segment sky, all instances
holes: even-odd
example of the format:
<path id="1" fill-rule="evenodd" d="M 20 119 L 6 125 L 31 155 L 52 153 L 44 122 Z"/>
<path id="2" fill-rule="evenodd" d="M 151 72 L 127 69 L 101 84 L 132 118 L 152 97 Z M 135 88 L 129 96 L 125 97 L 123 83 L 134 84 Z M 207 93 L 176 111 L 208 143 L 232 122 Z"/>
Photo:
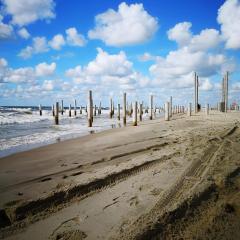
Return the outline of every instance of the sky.
<path id="1" fill-rule="evenodd" d="M 155 105 L 162 105 L 173 95 L 173 104 L 186 104 L 193 101 L 193 82 L 194 71 L 199 75 L 199 98 L 201 104 L 209 103 L 215 106 L 221 99 L 221 82 L 224 75 L 229 70 L 229 102 L 240 102 L 240 0 L 163 0 L 129 1 L 91 0 L 87 1 L 67 0 L 0 0 L 0 105 L 22 105 L 31 106 L 40 104 L 49 106 L 57 101 L 63 100 L 66 105 L 77 99 L 78 105 L 85 105 L 87 101 L 87 92 L 92 89 L 95 105 L 100 101 L 107 107 L 111 96 L 115 103 L 122 103 L 123 92 L 127 92 L 128 101 L 143 101 L 147 104 L 149 100 L 149 95 L 153 93 Z"/>

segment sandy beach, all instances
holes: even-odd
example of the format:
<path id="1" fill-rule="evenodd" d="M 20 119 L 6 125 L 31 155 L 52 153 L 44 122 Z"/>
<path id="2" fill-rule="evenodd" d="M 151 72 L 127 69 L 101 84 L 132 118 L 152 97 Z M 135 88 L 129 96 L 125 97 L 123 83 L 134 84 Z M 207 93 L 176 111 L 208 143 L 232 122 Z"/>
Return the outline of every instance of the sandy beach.
<path id="1" fill-rule="evenodd" d="M 190 117 L 185 114 L 175 114 L 169 123 L 162 118 L 142 122 L 138 127 L 130 126 L 108 130 L 75 139 L 64 141 L 6 157 L 0 159 L 0 239 L 164 239 L 240 239 L 240 122 L 240 112 L 233 111 L 226 114 L 212 110 L 208 116 L 203 111 Z"/>

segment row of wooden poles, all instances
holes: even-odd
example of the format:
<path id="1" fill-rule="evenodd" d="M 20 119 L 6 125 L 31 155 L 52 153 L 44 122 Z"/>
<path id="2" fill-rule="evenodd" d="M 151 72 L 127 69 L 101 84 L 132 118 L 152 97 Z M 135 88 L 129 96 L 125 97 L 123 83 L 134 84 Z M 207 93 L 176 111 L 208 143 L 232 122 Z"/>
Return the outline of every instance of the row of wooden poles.
<path id="1" fill-rule="evenodd" d="M 123 92 L 123 98 L 122 115 L 123 125 L 125 126 L 127 122 L 127 115 L 133 118 L 133 126 L 138 126 L 138 114 L 139 116 L 139 121 L 143 121 L 143 115 L 144 111 L 143 106 L 143 102 L 139 103 L 136 101 L 130 104 L 130 107 L 128 107 L 127 100 L 127 94 Z M 85 109 L 87 115 L 88 123 L 88 127 L 92 127 L 94 118 L 97 114 L 101 116 L 102 110 L 101 101 L 98 108 L 93 105 L 93 100 L 92 91 L 90 90 L 88 94 L 88 103 Z M 181 113 L 185 113 L 185 106 L 172 106 L 172 97 L 170 97 L 170 101 L 166 102 L 164 108 L 158 107 L 159 113 L 164 111 L 165 121 L 169 121 L 173 114 Z M 61 102 L 61 109 L 58 102 L 54 105 L 52 105 L 52 114 L 55 120 L 55 124 L 58 125 L 59 123 L 59 114 L 63 115 L 64 111 L 63 100 Z M 145 113 L 149 113 L 149 119 L 153 121 L 153 117 L 157 111 L 156 105 L 154 108 L 153 106 L 153 95 L 150 95 L 150 106 L 145 108 Z M 113 100 L 110 97 L 109 116 L 111 118 L 113 118 L 115 109 Z M 119 103 L 117 106 L 117 119 L 120 121 L 121 116 L 120 111 L 121 113 L 121 107 Z M 74 104 L 74 116 L 78 115 L 77 114 L 77 104 L 75 99 Z M 72 107 L 70 103 L 68 113 L 70 118 L 72 115 Z M 39 105 L 39 112 L 42 116 L 42 107 L 43 106 Z M 80 105 L 80 114 L 82 114 L 84 109 Z M 191 109 L 188 115 L 192 116 L 191 115 Z M 191 103 L 189 106 L 191 107 Z"/>
<path id="2" fill-rule="evenodd" d="M 123 99 L 122 114 L 123 124 L 125 127 L 127 120 L 127 114 L 133 118 L 133 125 L 136 126 L 138 125 L 138 112 L 139 114 L 139 120 L 142 121 L 143 111 L 143 102 L 139 103 L 136 101 L 130 105 L 130 109 L 128 109 L 127 98 L 127 94 L 123 92 Z M 88 94 L 88 103 L 85 109 L 87 114 L 88 122 L 88 126 L 92 128 L 93 120 L 95 115 L 96 117 L 97 111 L 100 115 L 102 111 L 101 102 L 97 110 L 97 105 L 93 106 L 93 100 L 92 91 L 90 90 Z M 222 101 L 218 103 L 218 110 L 223 112 L 227 112 L 228 106 L 228 82 L 229 74 L 227 71 L 223 78 L 222 85 Z M 164 104 L 164 108 L 159 108 L 159 113 L 162 109 L 164 112 L 164 117 L 166 121 L 169 121 L 173 114 L 178 113 L 185 113 L 184 106 L 174 106 L 173 108 L 172 101 L 172 97 L 170 97 L 170 100 Z M 199 77 L 195 72 L 194 77 L 194 112 L 196 113 L 200 110 L 200 106 L 198 102 L 199 95 L 198 90 L 199 92 Z M 63 101 L 62 99 L 61 104 L 61 110 L 59 107 L 59 102 L 52 106 L 52 112 L 55 119 L 55 124 L 59 124 L 59 111 L 63 115 L 64 110 Z M 156 113 L 156 106 L 153 110 L 153 94 L 150 97 L 150 109 L 146 108 L 144 112 L 149 114 L 149 119 L 152 120 L 153 118 L 153 111 Z M 109 114 L 111 119 L 114 115 L 114 103 L 111 97 L 110 101 Z M 187 112 L 188 116 L 192 116 L 192 105 L 193 104 L 189 103 Z M 117 106 L 117 117 L 120 121 L 120 111 L 121 107 L 119 103 Z M 75 99 L 74 106 L 74 115 L 77 116 L 77 104 Z M 209 104 L 206 104 L 205 109 L 207 116 L 209 113 Z M 69 117 L 71 117 L 71 113 L 72 107 L 70 103 L 69 108 Z M 42 107 L 43 106 L 39 105 L 39 110 L 41 116 L 42 114 Z M 82 106 L 80 106 L 80 114 L 82 114 L 83 110 Z"/>

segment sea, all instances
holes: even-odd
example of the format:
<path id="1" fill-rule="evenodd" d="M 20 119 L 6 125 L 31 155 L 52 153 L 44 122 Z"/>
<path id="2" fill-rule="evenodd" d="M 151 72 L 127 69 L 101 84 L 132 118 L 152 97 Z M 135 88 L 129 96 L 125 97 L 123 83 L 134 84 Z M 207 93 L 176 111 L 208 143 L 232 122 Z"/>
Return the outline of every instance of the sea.
<path id="1" fill-rule="evenodd" d="M 51 107 L 42 107 L 42 117 L 39 113 L 38 107 L 32 106 L 10 106 L 0 107 L 0 158 L 9 155 L 19 152 L 24 151 L 46 145 L 62 141 L 67 139 L 71 139 L 90 134 L 92 134 L 109 129 L 122 127 L 122 118 L 119 122 L 116 115 L 116 110 L 114 117 L 110 119 L 108 109 L 102 109 L 102 114 L 94 116 L 93 127 L 87 127 L 87 114 L 84 108 L 81 115 L 79 109 L 77 109 L 77 116 L 73 116 L 74 112 L 72 110 L 72 117 L 68 117 L 68 110 L 65 110 L 64 114 L 59 116 L 59 125 L 54 125 L 54 118 L 52 115 Z M 148 118 L 147 114 L 143 114 L 143 120 Z M 129 116 L 126 121 L 131 123 L 132 119 Z"/>

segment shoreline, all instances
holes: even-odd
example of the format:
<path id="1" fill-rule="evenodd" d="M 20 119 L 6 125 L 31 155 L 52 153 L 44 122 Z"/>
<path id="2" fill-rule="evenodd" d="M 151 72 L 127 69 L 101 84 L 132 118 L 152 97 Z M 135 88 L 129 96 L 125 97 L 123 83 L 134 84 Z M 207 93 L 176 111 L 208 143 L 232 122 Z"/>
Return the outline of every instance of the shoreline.
<path id="1" fill-rule="evenodd" d="M 123 219 L 132 220 L 125 225 L 128 235 L 124 235 L 124 239 L 135 239 L 130 237 L 145 231 L 147 226 L 137 219 L 148 219 L 148 212 L 155 207 L 156 199 L 161 202 L 164 195 L 172 191 L 177 192 L 175 185 L 180 179 L 184 179 L 196 168 L 201 165 L 201 158 L 210 162 L 203 169 L 203 174 L 207 176 L 217 160 L 212 157 L 222 151 L 223 145 L 218 143 L 234 141 L 239 130 L 238 121 L 240 113 L 235 112 L 224 114 L 214 112 L 207 116 L 201 113 L 191 117 L 181 114 L 175 115 L 171 121 L 167 122 L 162 119 L 144 121 L 139 127 L 128 126 L 123 128 L 105 130 L 99 133 L 65 141 L 49 145 L 28 151 L 15 154 L 1 159 L 0 167 L 6 171 L 0 171 L 1 207 L 11 224 L 2 231 L 2 236 L 8 236 L 13 239 L 12 231 L 16 233 L 22 224 L 27 231 L 18 238 L 29 236 L 37 231 L 36 226 L 46 228 L 46 234 L 50 234 L 52 226 L 47 227 L 48 219 L 54 219 L 56 225 L 58 221 L 54 217 L 60 214 L 64 219 L 82 205 L 84 211 L 88 211 L 92 208 L 99 211 L 96 207 L 85 208 L 92 202 L 101 200 L 101 204 L 105 204 L 99 214 L 100 219 L 90 215 L 80 226 L 88 236 L 100 236 L 104 240 L 107 232 L 109 236 L 114 233 L 110 229 L 111 223 L 103 224 L 102 233 L 95 231 L 90 234 L 89 221 L 94 224 L 102 218 L 108 218 L 108 211 L 115 211 L 109 213 L 114 214 L 121 209 Z M 122 220 L 114 215 L 117 221 L 113 228 L 118 234 L 116 239 L 121 238 L 121 224 Z M 239 162 L 234 158 L 229 166 L 225 166 L 227 171 L 231 172 L 234 166 L 238 166 Z M 192 184 L 202 185 L 204 190 L 208 184 L 203 183 L 197 178 L 192 178 Z M 197 192 L 192 188 L 190 196 Z M 138 226 L 141 223 L 136 232 L 133 225 Z M 136 184 L 137 188 L 129 189 Z M 110 198 L 116 199 L 111 203 Z M 187 189 L 191 186 L 187 183 Z M 146 183 L 150 187 L 144 187 Z M 124 195 L 124 189 L 128 191 Z M 233 146 L 234 152 L 236 143 Z M 122 197 L 117 196 L 122 193 Z"/>
<path id="2" fill-rule="evenodd" d="M 49 139 L 45 136 L 41 135 L 45 132 L 40 132 L 39 138 L 41 139 L 36 142 L 35 135 L 33 140 L 28 140 L 28 135 L 24 136 L 24 135 L 19 137 L 25 137 L 23 140 L 28 142 L 21 143 L 20 146 L 17 140 L 18 145 L 14 146 L 15 143 L 9 143 L 14 145 L 9 148 L 5 148 L 4 143 L 0 152 L 0 159 L 11 155 L 20 152 L 29 151 L 29 150 L 48 145 L 71 139 L 74 139 L 88 135 L 96 133 L 115 128 L 119 128 L 123 127 L 122 118 L 119 122 L 116 117 L 111 119 L 106 118 L 106 122 L 110 122 L 106 125 L 102 126 L 99 121 L 105 121 L 97 116 L 97 125 L 93 124 L 92 128 L 87 127 L 82 120 L 82 115 L 79 119 L 79 116 L 68 119 L 65 115 L 63 121 L 69 120 L 69 127 L 66 131 L 66 133 L 62 134 L 65 130 L 61 130 L 62 126 L 66 125 L 66 121 L 63 125 L 60 123 L 60 129 L 55 133 L 59 133 L 54 137 Z M 87 129 L 80 129 L 82 130 L 76 129 L 78 131 L 76 132 L 73 131 L 78 124 Z M 132 121 L 132 117 L 128 117 L 127 122 L 128 125 L 131 125 Z M 157 115 L 157 120 L 163 117 L 163 113 Z M 146 115 L 142 121 L 148 121 L 148 117 Z M 52 123 L 46 126 L 53 127 L 57 126 Z M 34 137 L 30 133 L 29 138 Z M 40 127 L 36 125 L 37 130 Z M 71 131 L 71 125 L 73 124 L 72 129 Z M 87 117 L 85 121 L 87 124 Z M 108 117 L 108 113 L 107 115 L 104 117 Z M 73 122 L 70 121 L 73 120 Z M 43 137 L 43 139 L 40 138 Z M 8 139 L 5 140 L 8 141 Z"/>

